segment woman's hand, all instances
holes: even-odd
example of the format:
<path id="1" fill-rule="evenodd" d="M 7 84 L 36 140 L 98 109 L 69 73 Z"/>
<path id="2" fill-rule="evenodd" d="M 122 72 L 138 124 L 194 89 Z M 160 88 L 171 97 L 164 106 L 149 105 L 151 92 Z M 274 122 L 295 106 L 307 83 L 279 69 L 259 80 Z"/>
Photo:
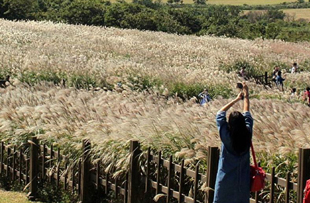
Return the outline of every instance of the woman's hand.
<path id="1" fill-rule="evenodd" d="M 249 96 L 248 87 L 246 83 L 244 81 L 243 84 L 243 90 L 242 88 L 244 97 L 248 97 Z"/>
<path id="2" fill-rule="evenodd" d="M 242 92 L 240 92 L 237 96 L 235 100 L 236 101 L 242 100 L 244 96 L 244 93 Z"/>
<path id="3" fill-rule="evenodd" d="M 244 112 L 248 112 L 250 109 L 249 94 L 248 87 L 244 81 L 243 84 L 243 88 L 244 102 L 244 106 L 243 108 Z"/>

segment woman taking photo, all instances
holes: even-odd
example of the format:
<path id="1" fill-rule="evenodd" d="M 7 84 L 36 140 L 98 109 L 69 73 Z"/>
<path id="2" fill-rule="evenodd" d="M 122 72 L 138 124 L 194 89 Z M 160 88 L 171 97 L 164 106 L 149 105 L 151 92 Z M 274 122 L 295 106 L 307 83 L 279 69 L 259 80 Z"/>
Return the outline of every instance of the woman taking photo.
<path id="1" fill-rule="evenodd" d="M 243 82 L 242 90 L 235 99 L 230 102 L 220 109 L 216 116 L 216 121 L 222 143 L 221 149 L 221 153 L 219 161 L 217 177 L 215 186 L 214 203 L 249 203 L 250 193 L 250 155 L 249 151 L 252 137 L 253 119 L 249 111 L 250 107 L 248 86 Z M 226 112 L 236 103 L 243 99 L 243 114 L 237 111 L 234 111 L 230 114 L 227 123 L 226 116 Z"/>

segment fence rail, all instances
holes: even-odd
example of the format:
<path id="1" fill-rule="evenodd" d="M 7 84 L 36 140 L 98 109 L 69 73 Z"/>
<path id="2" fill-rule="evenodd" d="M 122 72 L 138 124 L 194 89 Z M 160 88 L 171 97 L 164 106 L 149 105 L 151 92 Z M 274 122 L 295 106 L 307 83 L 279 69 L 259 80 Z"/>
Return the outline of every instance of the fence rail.
<path id="1" fill-rule="evenodd" d="M 38 195 L 38 189 L 39 185 L 45 182 L 49 182 L 79 195 L 79 199 L 83 203 L 89 202 L 89 198 L 95 190 L 100 196 L 106 197 L 112 190 L 117 198 L 122 199 L 124 203 L 140 203 L 143 195 L 143 203 L 148 202 L 153 202 L 154 196 L 162 194 L 159 202 L 198 203 L 211 203 L 213 200 L 215 181 L 218 167 L 219 151 L 218 147 L 208 147 L 207 171 L 203 174 L 199 172 L 199 165 L 197 164 L 194 170 L 186 169 L 184 165 L 184 160 L 179 164 L 173 163 L 171 155 L 168 161 L 162 157 L 162 152 L 152 153 L 150 147 L 146 153 L 145 162 L 145 171 L 141 171 L 138 158 L 141 154 L 140 145 L 137 141 L 131 141 L 130 151 L 132 154 L 130 164 L 130 169 L 124 178 L 114 178 L 102 168 L 100 162 L 91 165 L 90 155 L 91 143 L 87 140 L 83 141 L 82 156 L 78 161 L 69 160 L 67 156 L 63 155 L 59 149 L 54 150 L 53 146 L 39 145 L 38 140 L 34 137 L 29 144 L 18 149 L 2 142 L 0 148 L 0 174 L 13 181 L 17 181 L 21 184 L 25 185 L 29 185 L 29 199 L 35 199 Z M 310 149 L 299 149 L 298 174 L 298 183 L 291 182 L 291 175 L 288 171 L 285 178 L 280 178 L 275 176 L 275 168 L 272 169 L 271 174 L 267 174 L 267 180 L 270 186 L 270 203 L 275 202 L 275 187 L 278 186 L 285 188 L 284 197 L 286 203 L 294 201 L 298 203 L 302 203 L 303 193 L 303 189 L 305 186 L 306 180 L 310 178 Z M 261 193 L 252 194 L 251 203 L 258 202 L 262 202 Z M 290 191 L 295 191 L 297 194 L 297 200 L 290 200 Z M 207 188 L 212 188 L 203 192 L 201 189 L 202 185 Z"/>

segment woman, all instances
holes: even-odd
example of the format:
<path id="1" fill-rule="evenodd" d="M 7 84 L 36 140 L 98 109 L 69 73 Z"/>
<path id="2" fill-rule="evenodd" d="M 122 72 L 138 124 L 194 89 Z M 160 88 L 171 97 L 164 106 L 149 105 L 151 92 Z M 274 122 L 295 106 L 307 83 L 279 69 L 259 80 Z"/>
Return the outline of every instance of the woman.
<path id="1" fill-rule="evenodd" d="M 215 188 L 214 203 L 249 203 L 250 193 L 250 155 L 249 150 L 252 136 L 253 120 L 249 110 L 250 108 L 248 87 L 244 81 L 242 92 L 240 92 L 236 99 L 233 100 L 220 109 L 216 116 L 216 120 L 220 136 L 222 143 L 217 176 Z M 243 114 L 237 111 L 232 112 L 229 116 L 228 123 L 226 120 L 226 111 L 241 99 L 244 98 Z"/>

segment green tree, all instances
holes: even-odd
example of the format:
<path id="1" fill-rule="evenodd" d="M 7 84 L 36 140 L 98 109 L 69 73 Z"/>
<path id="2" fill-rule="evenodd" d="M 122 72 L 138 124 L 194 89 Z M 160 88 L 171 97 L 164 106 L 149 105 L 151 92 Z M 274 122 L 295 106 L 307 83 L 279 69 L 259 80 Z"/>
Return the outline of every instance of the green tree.
<path id="1" fill-rule="evenodd" d="M 269 23 L 266 28 L 266 38 L 272 39 L 276 39 L 279 34 L 280 34 L 281 30 L 281 26 L 279 26 L 279 23 Z"/>
<path id="2" fill-rule="evenodd" d="M 194 4 L 201 4 L 205 5 L 207 0 L 193 0 Z"/>
<path id="3" fill-rule="evenodd" d="M 2 16 L 3 17 L 7 19 L 13 20 L 30 19 L 34 19 L 34 16 L 35 8 L 38 6 L 37 1 L 29 0 L 2 0 L 2 4 L 1 1 L 0 0 L 1 7 L 0 9 Z"/>
<path id="4" fill-rule="evenodd" d="M 201 25 L 202 23 L 200 18 L 199 17 L 200 14 L 197 9 L 169 9 L 168 14 L 172 16 L 173 19 L 177 21 L 179 24 L 188 28 L 190 32 L 185 34 L 191 34 L 199 32 L 201 29 Z"/>
<path id="5" fill-rule="evenodd" d="M 104 20 L 105 8 L 103 4 L 99 2 L 86 0 L 74 0 L 69 4 L 65 6 L 62 7 L 59 12 L 60 14 L 61 19 L 66 21 L 67 23 L 74 24 L 96 25 L 104 25 Z"/>

